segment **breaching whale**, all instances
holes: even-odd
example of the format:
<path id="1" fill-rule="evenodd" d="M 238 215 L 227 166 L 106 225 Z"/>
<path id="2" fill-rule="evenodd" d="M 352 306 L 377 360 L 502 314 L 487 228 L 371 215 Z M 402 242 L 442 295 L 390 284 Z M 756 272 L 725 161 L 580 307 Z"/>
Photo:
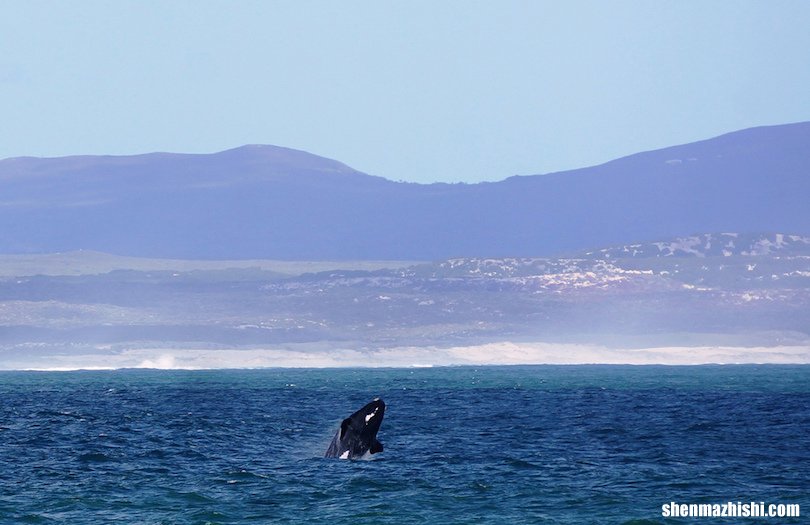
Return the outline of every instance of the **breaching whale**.
<path id="1" fill-rule="evenodd" d="M 325 454 L 326 458 L 355 459 L 359 458 L 368 453 L 373 454 L 383 452 L 383 445 L 375 438 L 378 432 L 382 422 L 385 410 L 385 403 L 378 397 L 342 421 L 340 428 L 335 435 Z"/>

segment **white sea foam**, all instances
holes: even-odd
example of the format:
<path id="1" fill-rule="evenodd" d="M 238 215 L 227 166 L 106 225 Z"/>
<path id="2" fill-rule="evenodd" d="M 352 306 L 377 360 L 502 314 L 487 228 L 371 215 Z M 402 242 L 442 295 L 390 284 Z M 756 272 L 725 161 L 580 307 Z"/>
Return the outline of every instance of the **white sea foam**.
<path id="1" fill-rule="evenodd" d="M 7 360 L 0 360 L 0 369 L 64 371 L 69 370 L 103 370 L 127 368 L 183 369 L 281 368 L 406 367 L 484 365 L 579 364 L 624 364 L 643 365 L 652 364 L 679 365 L 756 363 L 761 364 L 810 364 L 810 346 L 666 346 L 642 348 L 615 348 L 592 344 L 523 343 L 501 342 L 472 346 L 442 347 L 395 347 L 372 350 L 334 347 L 329 349 L 302 344 L 291 347 L 256 349 L 182 349 L 146 348 L 126 350 L 115 353 L 109 351 L 76 355 L 64 354 Z"/>
<path id="2" fill-rule="evenodd" d="M 145 359 L 134 368 L 163 369 L 165 370 L 177 368 L 174 356 L 169 354 L 163 354 L 154 359 Z"/>

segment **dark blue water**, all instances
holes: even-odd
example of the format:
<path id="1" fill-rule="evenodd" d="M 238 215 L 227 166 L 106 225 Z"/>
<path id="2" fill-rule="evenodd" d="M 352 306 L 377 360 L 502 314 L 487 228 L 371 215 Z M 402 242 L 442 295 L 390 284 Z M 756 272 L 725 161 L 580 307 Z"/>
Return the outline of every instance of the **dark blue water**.
<path id="1" fill-rule="evenodd" d="M 804 514 L 810 513 L 810 366 L 708 366 L 702 367 L 544 366 L 391 370 L 137 371 L 49 373 L 0 373 L 0 523 L 147 523 L 151 524 L 258 523 L 635 523 L 807 523 L 806 519 L 662 519 L 661 506 L 666 503 L 734 502 L 799 503 Z M 378 395 L 389 405 L 379 436 L 386 450 L 371 461 L 326 460 L 321 457 L 341 419 Z"/>

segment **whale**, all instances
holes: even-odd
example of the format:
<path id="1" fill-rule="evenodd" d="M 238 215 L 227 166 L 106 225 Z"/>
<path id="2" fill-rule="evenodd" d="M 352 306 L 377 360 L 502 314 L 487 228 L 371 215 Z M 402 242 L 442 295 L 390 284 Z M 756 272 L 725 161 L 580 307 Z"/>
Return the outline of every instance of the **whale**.
<path id="1" fill-rule="evenodd" d="M 386 406 L 382 399 L 376 398 L 342 421 L 328 448 L 325 453 L 325 458 L 358 459 L 369 454 L 376 454 L 383 451 L 383 445 L 376 438 L 383 419 Z"/>

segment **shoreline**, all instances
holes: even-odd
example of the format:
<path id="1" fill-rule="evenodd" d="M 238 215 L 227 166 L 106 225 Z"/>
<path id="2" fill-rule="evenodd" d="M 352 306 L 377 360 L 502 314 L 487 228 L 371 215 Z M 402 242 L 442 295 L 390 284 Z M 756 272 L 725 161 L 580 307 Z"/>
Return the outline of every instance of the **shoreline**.
<path id="1" fill-rule="evenodd" d="M 14 359 L 0 364 L 1 371 L 58 371 L 134 369 L 179 370 L 283 369 L 414 368 L 473 366 L 590 365 L 650 365 L 673 366 L 768 364 L 791 365 L 810 365 L 810 346 L 797 345 L 744 347 L 715 345 L 697 346 L 661 346 L 637 349 L 615 348 L 593 344 L 522 343 L 501 342 L 468 346 L 446 347 L 394 347 L 375 350 L 337 347 L 324 349 L 323 345 L 313 346 L 308 345 L 242 349 L 148 348 L 129 349 L 116 352 L 88 352 L 72 355 L 39 355 Z"/>

